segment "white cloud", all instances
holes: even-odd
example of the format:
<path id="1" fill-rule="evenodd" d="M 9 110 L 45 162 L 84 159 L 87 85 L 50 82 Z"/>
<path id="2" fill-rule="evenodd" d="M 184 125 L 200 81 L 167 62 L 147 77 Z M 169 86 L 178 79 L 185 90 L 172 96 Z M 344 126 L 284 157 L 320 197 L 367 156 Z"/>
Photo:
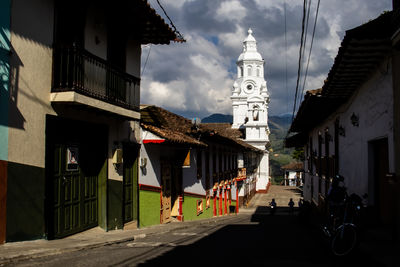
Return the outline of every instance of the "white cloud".
<path id="1" fill-rule="evenodd" d="M 213 113 L 232 113 L 230 96 L 233 79 L 236 75 L 236 68 L 234 64 L 242 50 L 242 42 L 247 35 L 248 27 L 252 27 L 258 43 L 258 50 L 266 61 L 266 77 L 271 96 L 270 114 L 278 114 L 286 112 L 288 106 L 292 108 L 297 76 L 302 10 L 302 1 L 286 1 L 288 35 L 287 52 L 285 48 L 283 7 L 285 2 L 273 0 L 224 1 L 206 0 L 161 0 L 162 4 L 172 17 L 174 23 L 187 40 L 188 43 L 153 46 L 149 58 L 142 81 L 142 103 L 158 105 L 182 114 L 198 113 L 200 117 Z M 391 0 L 336 0 L 334 1 L 321 1 L 317 29 L 307 79 L 306 90 L 321 87 L 337 53 L 345 31 L 358 26 L 376 17 L 385 10 L 391 9 Z M 317 2 L 313 0 L 306 50 L 307 60 L 314 16 Z M 286 69 L 285 54 L 287 59 L 288 91 L 286 91 L 285 78 Z M 164 17 L 163 13 L 157 9 L 155 0 L 150 0 L 151 5 L 156 8 L 159 14 Z M 142 56 L 143 63 L 147 55 L 148 48 L 144 48 Z M 246 25 L 250 23 L 257 25 Z"/>
<path id="2" fill-rule="evenodd" d="M 239 1 L 235 0 L 233 1 L 226 1 L 222 3 L 216 12 L 217 15 L 216 18 L 218 20 L 224 21 L 225 19 L 233 21 L 241 22 L 244 17 L 246 16 L 247 12 L 247 10 L 243 7 Z"/>

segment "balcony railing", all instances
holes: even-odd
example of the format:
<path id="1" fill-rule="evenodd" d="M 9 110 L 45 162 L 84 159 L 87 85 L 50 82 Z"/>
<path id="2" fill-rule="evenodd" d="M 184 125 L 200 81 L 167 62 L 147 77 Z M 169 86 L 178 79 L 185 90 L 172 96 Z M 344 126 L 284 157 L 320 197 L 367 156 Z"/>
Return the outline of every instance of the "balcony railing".
<path id="1" fill-rule="evenodd" d="M 133 110 L 138 111 L 140 103 L 140 79 L 117 69 L 113 67 L 106 61 L 94 55 L 83 49 L 74 46 L 70 47 L 56 47 L 54 50 L 53 61 L 54 59 L 53 78 L 53 83 L 52 92 L 59 92 L 74 91 L 82 94 L 91 97 L 116 105 Z"/>

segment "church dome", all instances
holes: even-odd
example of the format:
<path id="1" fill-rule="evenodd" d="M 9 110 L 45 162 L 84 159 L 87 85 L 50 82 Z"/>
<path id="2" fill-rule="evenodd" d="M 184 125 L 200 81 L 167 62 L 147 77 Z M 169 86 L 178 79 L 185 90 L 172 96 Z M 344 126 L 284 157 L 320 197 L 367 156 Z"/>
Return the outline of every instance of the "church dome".
<path id="1" fill-rule="evenodd" d="M 249 60 L 257 60 L 261 61 L 263 60 L 261 55 L 257 51 L 255 52 L 247 52 L 241 53 L 239 57 L 238 56 L 238 61 Z"/>
<path id="2" fill-rule="evenodd" d="M 243 51 L 238 58 L 238 61 L 249 60 L 256 60 L 261 61 L 263 60 L 260 53 L 258 53 L 256 43 L 257 43 L 253 35 L 252 36 L 252 31 L 250 28 L 248 31 L 248 35 L 243 42 Z"/>

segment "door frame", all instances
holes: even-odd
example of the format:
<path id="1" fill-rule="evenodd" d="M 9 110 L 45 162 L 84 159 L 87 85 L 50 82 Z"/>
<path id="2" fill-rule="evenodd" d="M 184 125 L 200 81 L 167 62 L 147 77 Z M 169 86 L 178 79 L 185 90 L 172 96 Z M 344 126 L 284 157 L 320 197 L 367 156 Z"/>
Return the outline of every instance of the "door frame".
<path id="1" fill-rule="evenodd" d="M 100 227 L 104 228 L 106 211 L 104 209 L 106 201 L 107 167 L 107 142 L 108 128 L 106 125 L 83 121 L 69 119 L 58 116 L 46 115 L 45 167 L 46 178 L 45 189 L 45 234 L 48 239 L 61 238 L 99 225 Z M 104 147 L 98 147 L 99 150 L 94 152 L 96 155 L 94 160 L 94 164 L 85 165 L 88 169 L 86 173 L 79 172 L 81 179 L 81 183 L 86 184 L 85 178 L 90 179 L 96 176 L 96 184 L 89 190 L 96 190 L 96 205 L 95 210 L 92 210 L 95 217 L 95 223 L 91 223 L 67 232 L 63 234 L 56 234 L 54 225 L 55 221 L 54 199 L 55 197 L 54 170 L 56 161 L 55 156 L 55 151 L 57 146 L 64 147 L 74 144 L 81 144 L 94 133 L 99 139 L 93 140 L 93 144 L 85 147 L 85 153 L 90 152 L 85 160 L 94 158 L 91 151 L 95 143 L 104 143 Z M 79 129 L 81 133 L 76 133 L 70 134 L 66 129 L 72 125 L 74 125 Z M 85 205 L 84 188 L 81 188 L 78 194 L 82 197 L 80 205 Z M 94 129 L 89 132 L 85 132 L 85 128 Z M 78 219 L 84 222 L 84 216 Z M 80 157 L 83 150 L 80 149 Z"/>
<path id="2" fill-rule="evenodd" d="M 160 222 L 161 224 L 170 222 L 172 219 L 171 215 L 172 207 L 172 170 L 173 170 L 171 162 L 162 160 L 160 163 L 161 175 L 161 187 L 160 206 L 161 204 L 160 211 Z M 165 176 L 164 171 L 164 167 L 168 167 L 169 169 L 169 184 L 167 185 L 166 186 L 164 178 Z M 169 208 L 164 207 L 164 197 L 169 199 Z M 169 196 L 166 196 L 168 192 L 169 190 Z"/>
<path id="3" fill-rule="evenodd" d="M 368 194 L 369 202 L 373 210 L 373 217 L 376 223 L 385 225 L 394 223 L 394 196 L 387 175 L 389 172 L 389 162 L 390 158 L 389 145 L 389 141 L 388 137 L 384 137 L 375 139 L 368 142 L 368 159 L 369 185 Z M 385 206 L 385 210 L 382 210 L 382 206 Z M 385 168 L 382 170 L 378 169 L 380 168 Z M 386 215 L 382 214 L 386 212 Z"/>
<path id="4" fill-rule="evenodd" d="M 139 158 L 140 144 L 134 143 L 123 143 L 123 157 L 124 161 L 123 166 L 123 188 L 124 186 L 123 193 L 123 221 L 124 225 L 128 225 L 135 222 L 137 227 L 139 220 L 139 161 L 138 163 Z M 125 209 L 127 197 L 125 188 L 126 178 L 126 171 L 130 171 L 133 177 L 132 186 L 132 192 L 131 190 L 132 196 L 132 220 L 126 220 L 125 216 L 126 209 Z M 131 155 L 135 159 L 129 159 L 126 161 L 126 157 L 130 157 Z M 127 166 L 126 162 L 127 162 L 133 165 Z M 129 168 L 131 170 L 126 170 Z"/>

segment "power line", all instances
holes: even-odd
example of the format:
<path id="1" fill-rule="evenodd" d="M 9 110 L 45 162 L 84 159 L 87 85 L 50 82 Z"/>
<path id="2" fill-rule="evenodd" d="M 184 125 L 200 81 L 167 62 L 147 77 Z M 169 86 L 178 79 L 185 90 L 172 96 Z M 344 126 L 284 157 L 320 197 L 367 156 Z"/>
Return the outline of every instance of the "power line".
<path id="1" fill-rule="evenodd" d="M 307 5 L 307 3 L 306 2 L 307 10 L 307 14 L 305 26 L 304 41 L 304 43 L 302 53 L 302 62 L 304 59 L 306 46 L 307 44 L 308 29 L 309 21 L 310 10 L 311 4 L 311 0 L 309 0 Z M 302 94 L 298 94 L 297 104 L 300 105 L 302 97 Z M 303 72 L 303 61 L 302 63 L 300 73 L 300 77 Z M 295 109 L 296 111 L 298 107 L 296 105 Z"/>
<path id="2" fill-rule="evenodd" d="M 318 2 L 316 12 L 314 24 L 312 36 L 310 47 L 310 49 L 307 63 L 306 70 L 304 78 L 303 88 L 302 91 L 302 95 L 304 94 L 306 79 L 307 77 L 309 64 L 312 50 L 314 37 L 315 33 L 316 26 L 317 22 L 318 14 L 319 10 L 320 0 L 318 0 Z"/>
<path id="3" fill-rule="evenodd" d="M 181 33 L 178 31 L 170 18 L 163 7 L 159 1 L 160 0 L 156 0 L 158 4 L 164 13 L 165 15 L 168 19 L 170 23 L 174 30 L 174 33 L 177 35 L 178 39 L 177 37 L 176 41 L 181 42 L 186 42 L 186 41 Z"/>
<path id="4" fill-rule="evenodd" d="M 305 25 L 306 9 L 306 1 L 308 0 L 304 0 L 303 5 L 303 9 L 302 28 L 300 44 L 299 55 L 298 66 L 298 70 L 296 86 L 294 102 L 292 116 L 292 122 L 293 124 L 295 110 L 296 108 L 296 104 L 298 92 L 299 83 L 301 71 L 302 54 L 303 46 Z"/>
<path id="5" fill-rule="evenodd" d="M 286 7 L 286 1 L 284 1 L 284 29 L 285 47 L 285 86 L 286 90 L 287 106 L 286 111 L 288 114 L 289 110 L 289 101 L 288 82 L 288 76 L 287 57 L 287 26 Z"/>

